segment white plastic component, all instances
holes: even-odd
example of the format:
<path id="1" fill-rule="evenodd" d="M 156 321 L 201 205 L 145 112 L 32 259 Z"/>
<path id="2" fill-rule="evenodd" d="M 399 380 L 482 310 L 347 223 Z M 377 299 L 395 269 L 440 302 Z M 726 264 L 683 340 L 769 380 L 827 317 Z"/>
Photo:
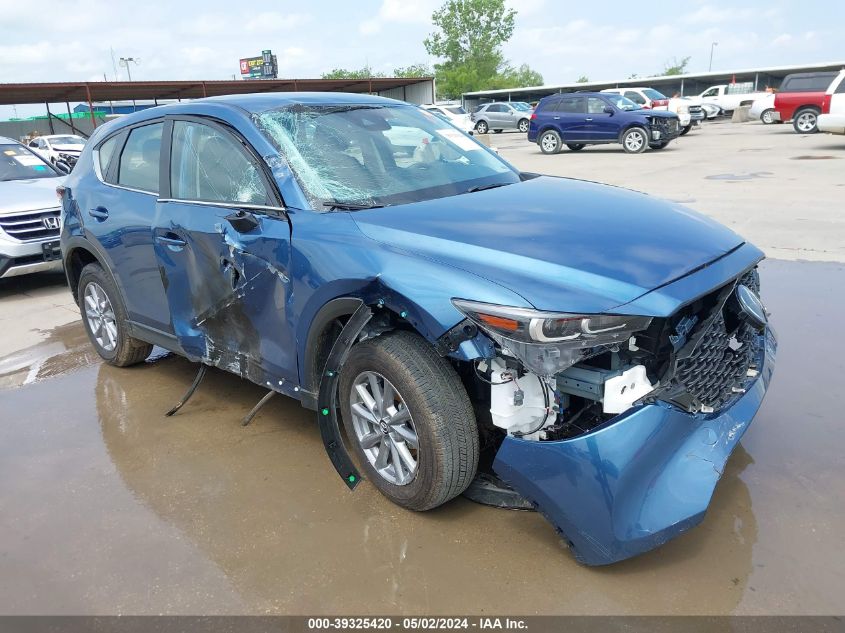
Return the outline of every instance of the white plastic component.
<path id="1" fill-rule="evenodd" d="M 503 383 L 491 385 L 491 414 L 494 425 L 505 430 L 510 434 L 521 433 L 523 440 L 539 440 L 540 430 L 556 419 L 556 413 L 547 409 L 541 380 L 539 376 L 529 372 L 514 380 L 508 380 L 507 376 L 510 372 L 502 359 L 496 358 L 490 361 L 490 367 L 492 371 L 491 379 L 493 383 Z M 520 389 L 523 393 L 522 404 L 515 404 L 515 396 Z M 550 407 L 553 402 L 550 394 Z"/>
<path id="2" fill-rule="evenodd" d="M 621 413 L 630 408 L 635 401 L 652 391 L 654 387 L 648 379 L 645 366 L 641 365 L 634 365 L 620 375 L 604 381 L 603 413 L 614 414 Z"/>

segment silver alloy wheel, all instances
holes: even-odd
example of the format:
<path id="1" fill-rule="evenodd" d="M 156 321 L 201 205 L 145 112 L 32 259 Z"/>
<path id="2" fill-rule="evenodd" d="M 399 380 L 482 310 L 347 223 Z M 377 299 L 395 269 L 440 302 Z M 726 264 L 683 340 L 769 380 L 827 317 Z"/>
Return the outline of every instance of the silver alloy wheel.
<path id="1" fill-rule="evenodd" d="M 634 130 L 628 134 L 625 139 L 625 147 L 632 152 L 637 152 L 642 148 L 646 141 L 644 133 L 639 130 Z"/>
<path id="2" fill-rule="evenodd" d="M 523 132 L 528 132 L 530 125 L 528 121 L 524 119 L 523 119 L 519 122 L 518 127 L 519 131 L 525 133 Z"/>
<path id="3" fill-rule="evenodd" d="M 107 294 L 97 283 L 91 282 L 86 286 L 84 294 L 84 308 L 90 331 L 99 346 L 108 353 L 114 351 L 117 345 L 117 330 L 115 314 Z"/>
<path id="4" fill-rule="evenodd" d="M 401 395 L 387 379 L 377 372 L 365 371 L 358 375 L 353 382 L 350 395 L 350 403 L 353 427 L 357 438 L 369 462 L 381 477 L 392 484 L 402 486 L 412 482 L 418 471 L 419 441 L 410 411 Z"/>
<path id="5" fill-rule="evenodd" d="M 543 150 L 550 153 L 554 151 L 557 147 L 558 143 L 557 139 L 553 133 L 547 133 L 542 137 L 541 141 L 541 145 Z"/>
<path id="6" fill-rule="evenodd" d="M 476 126 L 476 130 L 481 134 L 485 134 L 488 132 L 489 128 L 486 122 L 484 121 L 479 121 L 477 125 Z"/>
<path id="7" fill-rule="evenodd" d="M 796 126 L 803 132 L 808 132 L 812 131 L 815 127 L 816 123 L 816 114 L 808 111 L 803 113 L 799 115 L 796 122 Z"/>
<path id="8" fill-rule="evenodd" d="M 770 109 L 764 111 L 761 116 L 761 119 L 764 124 L 771 124 L 774 122 L 773 111 Z"/>

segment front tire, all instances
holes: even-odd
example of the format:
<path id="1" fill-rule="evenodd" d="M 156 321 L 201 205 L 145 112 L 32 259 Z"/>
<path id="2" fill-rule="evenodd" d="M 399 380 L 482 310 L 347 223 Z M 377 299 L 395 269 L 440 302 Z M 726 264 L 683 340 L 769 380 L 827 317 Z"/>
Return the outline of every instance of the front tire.
<path id="1" fill-rule="evenodd" d="M 805 134 L 813 134 L 818 132 L 817 121 L 819 112 L 813 108 L 804 108 L 795 113 L 793 120 L 793 125 L 795 132 Z"/>
<path id="2" fill-rule="evenodd" d="M 474 130 L 480 134 L 487 134 L 489 131 L 489 127 L 486 122 L 482 120 L 477 123 Z"/>
<path id="3" fill-rule="evenodd" d="M 567 144 L 568 149 L 572 151 L 578 151 L 582 150 L 585 146 L 585 144 Z"/>
<path id="4" fill-rule="evenodd" d="M 425 340 L 410 331 L 395 331 L 363 342 L 353 347 L 341 373 L 340 392 L 343 422 L 358 458 L 370 480 L 384 496 L 400 506 L 419 511 L 435 508 L 463 492 L 476 476 L 479 454 L 478 430 L 472 406 L 461 381 L 451 364 L 437 354 Z"/>
<path id="5" fill-rule="evenodd" d="M 561 139 L 558 133 L 553 130 L 549 130 L 544 132 L 543 132 L 539 139 L 538 144 L 543 154 L 556 154 L 560 152 L 561 148 Z"/>
<path id="6" fill-rule="evenodd" d="M 761 114 L 760 120 L 764 124 L 769 125 L 775 123 L 774 109 L 765 109 Z"/>
<path id="7" fill-rule="evenodd" d="M 519 132 L 523 133 L 527 133 L 529 129 L 530 125 L 530 123 L 528 119 L 521 119 L 518 123 L 518 128 Z"/>
<path id="8" fill-rule="evenodd" d="M 653 143 L 648 146 L 653 150 L 661 150 L 668 146 L 670 142 L 671 141 L 664 141 L 666 142 Z"/>
<path id="9" fill-rule="evenodd" d="M 144 361 L 152 351 L 153 345 L 129 336 L 127 332 L 127 317 L 117 289 L 111 277 L 107 275 L 99 264 L 92 263 L 85 266 L 80 275 L 78 289 L 78 302 L 82 315 L 82 320 L 90 341 L 97 352 L 108 364 L 120 367 L 130 366 Z"/>
<path id="10" fill-rule="evenodd" d="M 642 153 L 648 146 L 648 134 L 645 129 L 638 127 L 634 127 L 627 130 L 623 135 L 621 141 L 624 151 L 631 154 Z"/>
<path id="11" fill-rule="evenodd" d="M 694 125 L 690 124 L 686 126 L 680 131 L 680 136 L 686 135 L 686 134 L 690 132 L 693 126 Z"/>

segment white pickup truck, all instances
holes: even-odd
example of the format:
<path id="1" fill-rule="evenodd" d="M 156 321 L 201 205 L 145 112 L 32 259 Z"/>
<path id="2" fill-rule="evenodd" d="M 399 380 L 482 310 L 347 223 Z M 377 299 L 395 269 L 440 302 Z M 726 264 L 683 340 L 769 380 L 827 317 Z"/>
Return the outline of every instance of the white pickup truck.
<path id="1" fill-rule="evenodd" d="M 705 103 L 711 103 L 720 107 L 722 111 L 727 112 L 734 111 L 737 107 L 745 105 L 751 105 L 755 100 L 766 96 L 766 92 L 755 92 L 753 82 L 744 82 L 713 86 L 700 94 L 699 99 Z"/>
<path id="2" fill-rule="evenodd" d="M 825 101 L 829 101 L 829 112 L 818 116 L 817 123 L 819 131 L 836 134 L 845 134 L 845 70 L 831 84 L 826 93 Z"/>

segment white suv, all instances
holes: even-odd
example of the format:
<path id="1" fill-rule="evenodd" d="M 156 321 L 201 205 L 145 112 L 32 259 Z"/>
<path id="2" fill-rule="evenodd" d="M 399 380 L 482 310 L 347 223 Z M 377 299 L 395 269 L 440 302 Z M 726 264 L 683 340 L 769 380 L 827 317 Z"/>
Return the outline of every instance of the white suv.
<path id="1" fill-rule="evenodd" d="M 69 167 L 73 167 L 78 159 L 86 142 L 85 138 L 75 135 L 48 135 L 36 137 L 29 142 L 29 148 L 33 151 L 41 156 L 46 160 L 54 164 L 61 161 L 67 163 Z"/>
<path id="2" fill-rule="evenodd" d="M 60 204 L 57 198 L 56 187 L 64 182 L 60 169 L 51 165 L 19 142 L 0 136 L 0 278 L 48 270 L 61 271 L 62 263 L 59 246 L 60 226 Z"/>

